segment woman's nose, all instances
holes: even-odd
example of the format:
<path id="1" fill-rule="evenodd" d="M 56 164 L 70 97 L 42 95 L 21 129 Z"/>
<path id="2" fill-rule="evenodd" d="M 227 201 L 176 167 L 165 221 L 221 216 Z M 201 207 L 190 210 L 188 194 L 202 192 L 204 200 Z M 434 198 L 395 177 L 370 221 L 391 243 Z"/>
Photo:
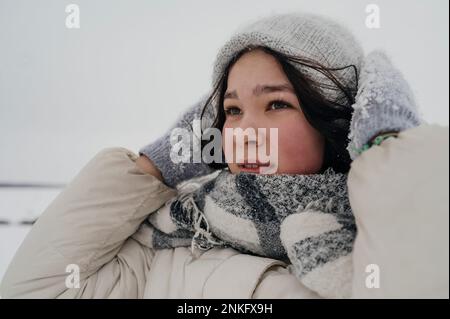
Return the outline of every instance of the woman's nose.
<path id="1" fill-rule="evenodd" d="M 261 142 L 258 138 L 258 131 L 260 131 L 261 125 L 260 121 L 254 117 L 257 115 L 251 114 L 245 114 L 241 121 L 239 126 L 244 132 L 248 132 L 245 136 L 245 144 Z"/>
<path id="2" fill-rule="evenodd" d="M 258 147 L 262 145 L 265 138 L 261 128 L 251 128 L 252 131 L 251 134 L 245 134 L 244 137 L 244 144 L 247 145 L 258 146 Z"/>
<path id="3" fill-rule="evenodd" d="M 234 130 L 234 141 L 236 144 L 240 144 L 244 146 L 248 146 L 248 145 L 252 146 L 261 147 L 265 142 L 266 136 L 265 132 L 265 128 L 252 124 L 250 125 L 240 126 L 238 130 Z"/>

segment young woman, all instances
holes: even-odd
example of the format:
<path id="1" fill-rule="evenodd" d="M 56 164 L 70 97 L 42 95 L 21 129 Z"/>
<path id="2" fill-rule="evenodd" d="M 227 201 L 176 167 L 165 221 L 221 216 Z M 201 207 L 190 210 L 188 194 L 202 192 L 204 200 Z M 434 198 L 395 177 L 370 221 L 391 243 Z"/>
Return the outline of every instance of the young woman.
<path id="1" fill-rule="evenodd" d="M 310 289 L 322 296 L 348 296 L 351 282 L 351 252 L 356 230 L 346 192 L 346 177 L 352 160 L 374 143 L 396 135 L 399 131 L 419 125 L 420 121 L 414 101 L 407 85 L 382 52 L 374 52 L 365 57 L 359 44 L 347 30 L 333 22 L 314 15 L 281 15 L 259 20 L 243 29 L 230 39 L 219 52 L 214 69 L 212 92 L 183 116 L 174 127 L 189 129 L 194 143 L 180 144 L 191 151 L 191 157 L 182 163 L 175 163 L 172 156 L 173 141 L 172 130 L 158 140 L 142 148 L 140 161 L 158 170 L 166 184 L 173 187 L 186 180 L 204 175 L 216 170 L 225 170 L 212 183 L 208 183 L 189 199 L 185 196 L 171 204 L 169 215 L 173 223 L 163 225 L 164 211 L 153 214 L 151 248 L 160 248 L 186 245 L 181 235 L 166 236 L 164 230 L 182 229 L 192 231 L 186 239 L 193 237 L 192 246 L 211 248 L 222 243 L 244 252 L 285 261 L 292 264 L 297 279 Z M 222 141 L 218 163 L 195 163 L 192 145 L 201 144 L 203 152 L 211 140 L 194 141 L 200 137 L 191 126 L 195 118 L 202 118 L 206 128 L 212 127 L 221 132 Z M 275 163 L 255 157 L 249 158 L 251 151 L 270 150 L 274 142 L 276 147 Z M 244 143 L 238 141 L 236 130 L 261 130 L 267 134 L 247 135 Z M 258 177 L 254 179 L 245 174 L 259 174 L 270 166 L 275 166 L 271 173 L 280 177 Z M 322 203 L 313 208 L 321 214 L 306 214 L 314 203 Z M 325 205 L 325 199 L 341 205 L 332 207 Z M 266 132 L 276 128 L 276 139 Z"/>
<path id="2" fill-rule="evenodd" d="M 189 160 L 176 164 L 172 159 L 171 129 L 157 140 L 139 150 L 139 157 L 122 149 L 107 150 L 93 159 L 39 219 L 11 264 L 1 286 L 5 297 L 41 297 L 222 298 L 349 297 L 351 290 L 351 252 L 356 230 L 347 195 L 346 178 L 351 162 L 370 146 L 420 124 L 417 108 L 407 83 L 382 51 L 366 55 L 351 33 L 338 23 L 317 15 L 296 13 L 270 16 L 256 21 L 239 30 L 219 51 L 213 71 L 212 91 L 185 112 L 172 128 L 186 128 L 192 137 L 186 148 L 196 143 L 204 150 L 207 144 L 192 129 L 193 120 L 202 118 L 202 128 L 217 128 L 222 134 L 222 150 L 253 146 L 269 149 L 273 142 L 277 144 L 276 163 L 250 162 L 248 158 L 221 153 L 222 160 L 211 163 L 195 163 L 192 152 Z M 277 139 L 268 134 L 246 139 L 243 147 L 226 129 L 277 129 Z M 78 285 L 67 286 L 66 265 L 78 266 Z M 182 186 L 205 176 L 214 176 L 209 180 L 186 192 Z M 26 270 L 27 260 L 38 253 L 41 260 L 33 270 Z M 194 258 L 189 243 L 205 249 L 199 258 Z M 270 175 L 259 174 L 264 165 L 275 165 L 276 170 Z"/>

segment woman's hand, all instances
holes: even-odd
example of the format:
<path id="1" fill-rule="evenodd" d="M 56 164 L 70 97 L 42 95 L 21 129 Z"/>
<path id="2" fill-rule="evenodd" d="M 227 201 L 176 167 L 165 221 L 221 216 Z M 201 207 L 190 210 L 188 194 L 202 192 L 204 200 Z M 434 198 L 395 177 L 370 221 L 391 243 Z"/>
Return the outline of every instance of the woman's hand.
<path id="1" fill-rule="evenodd" d="M 163 178 L 161 173 L 156 167 L 150 159 L 144 155 L 140 155 L 138 159 L 136 160 L 136 164 L 142 171 L 146 173 L 154 176 L 163 182 Z"/>
<path id="2" fill-rule="evenodd" d="M 376 138 L 379 132 L 393 131 L 400 132 L 418 126 L 423 123 L 423 119 L 421 115 L 412 90 L 409 84 L 399 69 L 394 66 L 389 56 L 383 50 L 374 50 L 364 58 L 358 79 L 358 91 L 353 105 L 354 111 L 352 117 L 349 136 L 350 140 L 347 148 L 353 161 L 363 152 L 369 148 L 367 146 L 370 140 Z"/>
<path id="3" fill-rule="evenodd" d="M 157 138 L 152 140 L 152 142 L 142 147 L 138 151 L 138 155 L 147 157 L 153 165 L 148 165 L 146 159 L 139 160 L 143 166 L 149 169 L 149 173 L 153 175 L 153 168 L 157 169 L 162 177 L 165 185 L 175 189 L 177 185 L 184 181 L 196 177 L 205 176 L 215 171 L 206 163 L 202 161 L 199 163 L 194 160 L 193 152 L 194 152 L 192 141 L 200 143 L 202 137 L 195 134 L 193 120 L 201 120 L 204 107 L 209 98 L 210 92 L 208 92 L 181 114 L 169 130 Z M 190 142 L 184 141 L 180 141 L 183 143 L 182 148 L 188 150 L 191 154 L 187 159 L 189 160 L 176 163 L 170 156 L 172 150 L 171 135 L 174 128 L 181 129 L 188 134 Z M 204 112 L 203 123 L 207 123 L 212 122 L 215 116 L 214 108 L 211 104 Z"/>

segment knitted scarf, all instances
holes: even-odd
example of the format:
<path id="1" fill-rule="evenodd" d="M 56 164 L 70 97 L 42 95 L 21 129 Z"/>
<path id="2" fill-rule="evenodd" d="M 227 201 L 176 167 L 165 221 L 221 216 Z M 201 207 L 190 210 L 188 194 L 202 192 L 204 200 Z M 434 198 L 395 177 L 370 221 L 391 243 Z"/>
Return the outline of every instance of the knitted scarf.
<path id="1" fill-rule="evenodd" d="M 296 277 L 305 285 L 324 297 L 349 297 L 351 289 L 351 276 L 352 272 L 350 255 L 356 232 L 355 224 L 347 194 L 347 174 L 335 173 L 331 167 L 321 174 L 299 175 L 284 174 L 270 175 L 246 173 L 232 174 L 227 170 L 218 171 L 199 180 L 191 180 L 179 187 L 178 195 L 170 200 L 157 211 L 151 214 L 143 225 L 151 229 L 150 246 L 155 249 L 172 248 L 182 246 L 191 246 L 192 251 L 205 250 L 215 247 L 231 247 L 243 253 L 272 258 L 286 262 Z"/>

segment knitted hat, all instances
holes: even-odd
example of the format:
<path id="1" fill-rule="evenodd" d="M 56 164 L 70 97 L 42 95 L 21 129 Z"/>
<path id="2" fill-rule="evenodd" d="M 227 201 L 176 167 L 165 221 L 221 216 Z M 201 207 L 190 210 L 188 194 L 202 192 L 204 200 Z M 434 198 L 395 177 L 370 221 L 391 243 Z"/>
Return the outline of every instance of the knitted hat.
<path id="1" fill-rule="evenodd" d="M 215 60 L 212 79 L 213 89 L 219 84 L 220 78 L 229 62 L 243 49 L 259 46 L 264 46 L 281 53 L 311 59 L 322 64 L 327 67 L 338 68 L 354 65 L 359 73 L 364 56 L 363 48 L 346 27 L 326 17 L 309 13 L 292 13 L 290 14 L 280 14 L 268 16 L 251 23 L 238 30 L 220 49 Z M 297 63 L 292 65 L 325 86 L 320 88 L 324 96 L 331 101 L 345 101 L 345 95 L 338 89 L 334 83 L 321 73 Z M 332 73 L 347 87 L 354 88 L 356 94 L 358 76 L 352 66 Z"/>

